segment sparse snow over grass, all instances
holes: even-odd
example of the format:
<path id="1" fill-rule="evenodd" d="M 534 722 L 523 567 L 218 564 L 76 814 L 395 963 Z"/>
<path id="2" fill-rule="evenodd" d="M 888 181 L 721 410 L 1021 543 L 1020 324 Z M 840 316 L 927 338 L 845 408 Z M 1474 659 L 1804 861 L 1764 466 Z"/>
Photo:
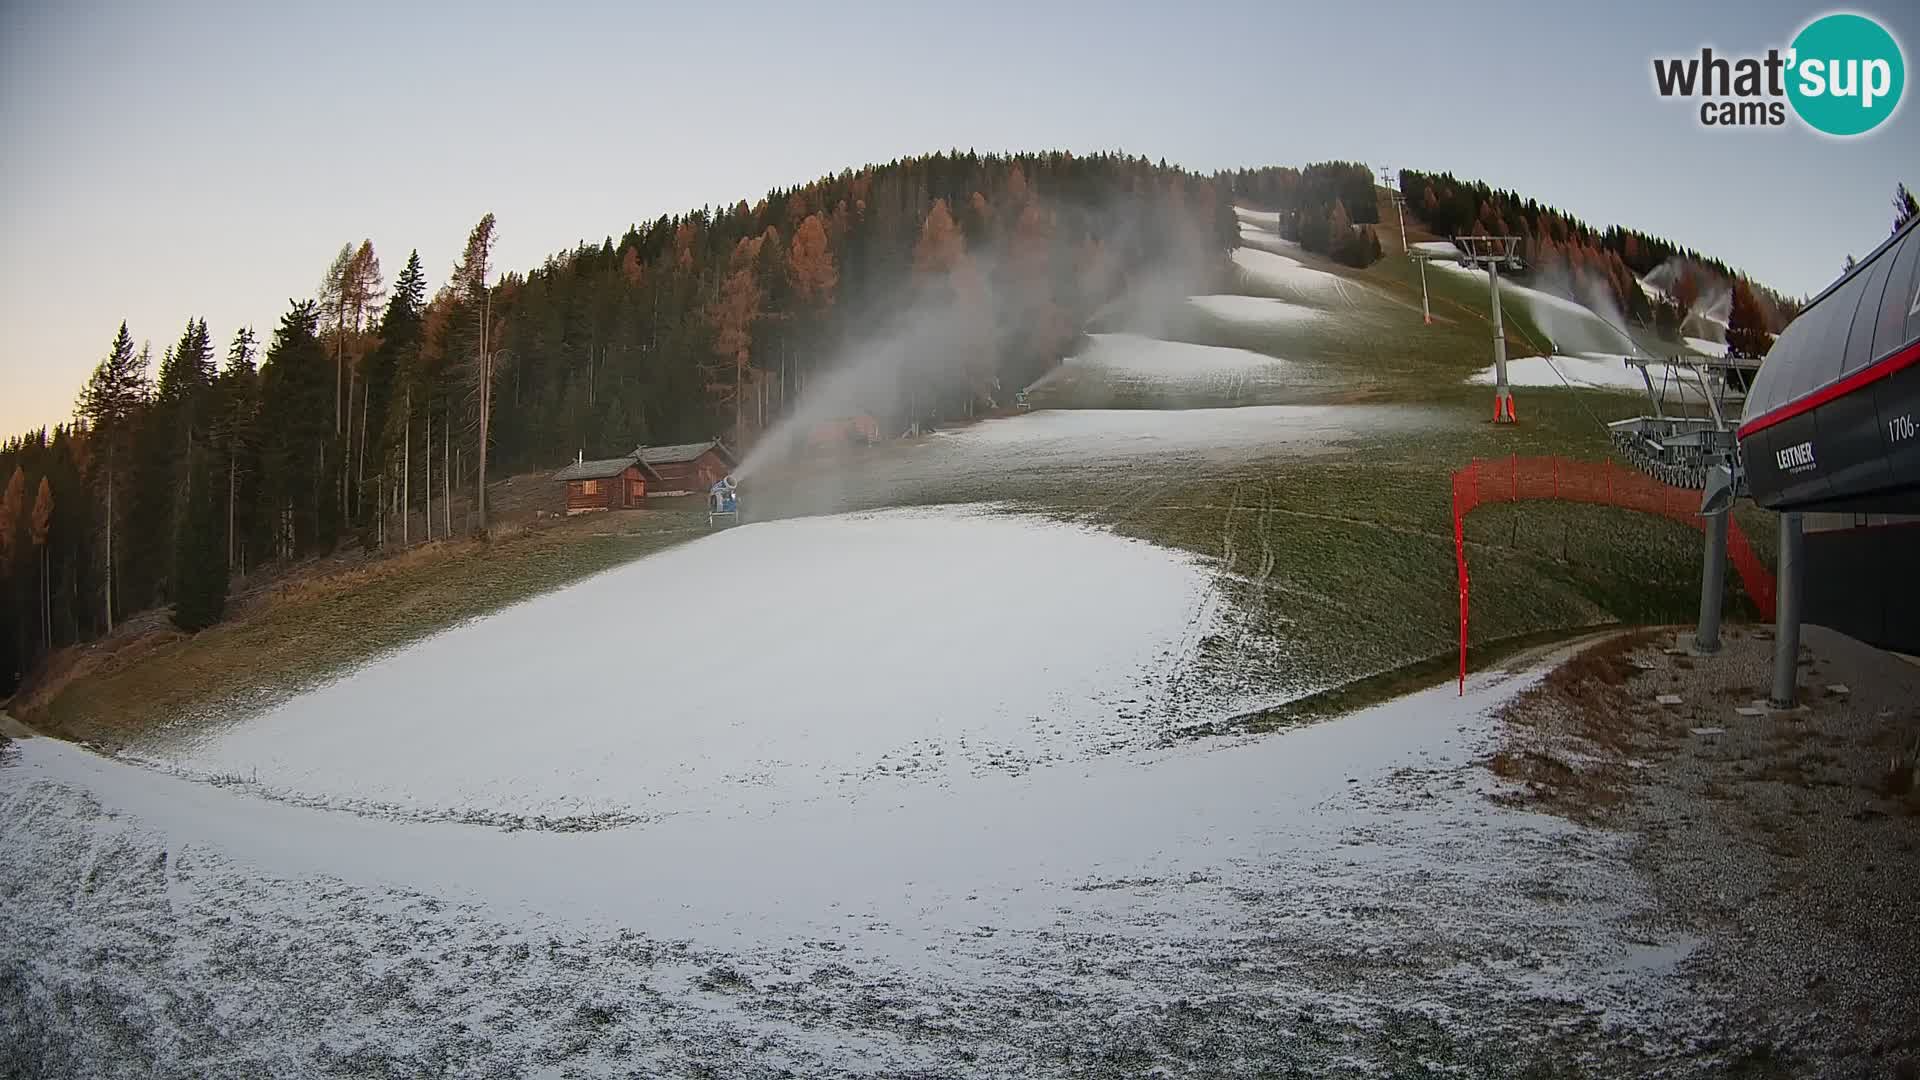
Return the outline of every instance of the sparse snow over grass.
<path id="1" fill-rule="evenodd" d="M 1288 406 L 1251 406 L 1231 408 L 1159 410 L 1139 409 L 1049 409 L 1014 418 L 991 421 L 937 436 L 930 442 L 954 469 L 978 462 L 1002 461 L 1008 471 L 1058 471 L 1069 474 L 1080 469 L 1105 470 L 1149 463 L 1162 468 L 1192 459 L 1244 461 L 1267 455 L 1307 456 L 1328 451 L 1339 443 L 1365 434 L 1413 428 L 1429 421 L 1420 411 L 1396 407 Z"/>
<path id="2" fill-rule="evenodd" d="M 174 762 L 192 775 L 243 777 L 269 791 L 329 805 L 477 819 L 650 818 L 722 807 L 766 807 L 887 790 L 904 781 L 962 782 L 985 771 L 1022 770 L 1156 737 L 1155 677 L 1176 668 L 1208 627 L 1209 574 L 1194 558 L 1083 526 L 952 507 L 767 522 L 725 530 L 438 636 L 210 737 Z"/>
<path id="3" fill-rule="evenodd" d="M 1639 369 L 1625 364 L 1620 357 L 1568 355 L 1555 355 L 1550 359 L 1536 356 L 1508 359 L 1509 385 L 1533 387 L 1564 387 L 1570 385 L 1578 389 L 1621 390 L 1644 390 L 1644 384 Z M 1470 376 L 1467 381 L 1479 385 L 1495 385 L 1496 370 L 1491 366 Z"/>
<path id="4" fill-rule="evenodd" d="M 1526 304 L 1535 321 L 1543 331 L 1562 339 L 1540 344 L 1577 351 L 1620 350 L 1627 353 L 1640 353 L 1640 347 L 1625 331 L 1578 301 L 1524 285 L 1503 277 L 1499 280 L 1504 303 L 1518 302 Z M 1459 274 L 1467 274 L 1485 278 L 1485 269 L 1461 266 L 1452 261 L 1434 261 L 1434 266 Z"/>
<path id="5" fill-rule="evenodd" d="M 1188 302 L 1206 313 L 1230 322 L 1263 327 L 1279 325 L 1289 325 L 1320 320 L 1327 314 L 1323 310 L 1268 297 L 1258 297 L 1235 294 L 1216 294 L 1190 297 Z"/>
<path id="6" fill-rule="evenodd" d="M 1268 232 L 1277 233 L 1280 219 L 1280 212 L 1258 210 L 1235 204 L 1234 212 L 1244 230 L 1249 227 Z"/>
<path id="7" fill-rule="evenodd" d="M 1298 365 L 1269 354 L 1246 349 L 1167 340 L 1128 333 L 1089 334 L 1089 344 L 1081 353 L 1068 357 L 1028 389 L 1038 404 L 1053 406 L 1065 405 L 1095 408 L 1116 403 L 1140 402 L 1162 409 L 1174 405 L 1227 405 L 1295 384 L 1301 375 Z M 1239 296 L 1191 297 L 1195 313 L 1204 312 L 1235 327 L 1263 331 L 1312 323 L 1320 312 L 1277 300 Z"/>
<path id="8" fill-rule="evenodd" d="M 1324 303 L 1351 303 L 1351 288 L 1337 275 L 1309 267 L 1297 260 L 1274 252 L 1245 247 L 1234 249 L 1232 260 L 1243 272 L 1249 284 L 1259 288 L 1278 291 L 1290 297 L 1301 297 Z"/>

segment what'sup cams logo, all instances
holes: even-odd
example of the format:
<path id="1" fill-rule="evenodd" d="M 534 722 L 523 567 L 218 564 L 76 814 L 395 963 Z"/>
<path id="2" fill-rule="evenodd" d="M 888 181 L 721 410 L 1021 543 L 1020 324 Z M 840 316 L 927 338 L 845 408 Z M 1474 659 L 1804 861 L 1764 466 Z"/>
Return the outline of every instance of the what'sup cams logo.
<path id="1" fill-rule="evenodd" d="M 1830 136 L 1849 137 L 1869 133 L 1894 115 L 1904 91 L 1904 56 L 1898 40 L 1875 20 L 1853 13 L 1833 13 L 1817 18 L 1801 29 L 1786 49 L 1769 48 L 1764 56 L 1722 56 L 1707 46 L 1696 56 L 1654 58 L 1652 63 L 1655 88 L 1662 98 L 1698 99 L 1699 122 L 1706 127 L 1779 127 L 1787 124 L 1788 106 L 1808 127 Z"/>

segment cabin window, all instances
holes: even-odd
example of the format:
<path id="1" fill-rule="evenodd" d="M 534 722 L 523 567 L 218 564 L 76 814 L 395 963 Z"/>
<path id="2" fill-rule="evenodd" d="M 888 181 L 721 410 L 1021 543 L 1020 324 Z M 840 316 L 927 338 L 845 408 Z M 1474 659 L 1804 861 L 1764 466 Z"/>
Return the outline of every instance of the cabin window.
<path id="1" fill-rule="evenodd" d="M 598 480 L 584 480 L 581 486 L 583 495 L 598 495 Z"/>

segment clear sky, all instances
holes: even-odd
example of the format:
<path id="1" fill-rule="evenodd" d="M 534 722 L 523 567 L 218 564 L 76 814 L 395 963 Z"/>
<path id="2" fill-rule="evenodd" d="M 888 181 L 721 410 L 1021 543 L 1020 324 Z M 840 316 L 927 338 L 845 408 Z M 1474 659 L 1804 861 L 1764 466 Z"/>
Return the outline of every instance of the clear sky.
<path id="1" fill-rule="evenodd" d="M 847 166 L 955 146 L 984 150 L 1123 149 L 1201 169 L 1342 159 L 1454 172 L 1544 199 L 1596 224 L 1623 223 L 1699 248 L 1789 293 L 1812 293 L 1887 235 L 1894 181 L 1920 184 L 1920 107 L 1910 101 L 1872 136 L 1841 143 L 1801 129 L 1702 129 L 1695 108 L 1653 94 L 1651 57 L 1780 47 L 1823 6 L 1754 0 L 1725 3 L 1261 3 L 1061 4 L 984 0 L 962 5 L 808 3 L 294 4 L 0 0 L 0 434 L 62 420 L 122 318 L 159 353 L 190 317 L 204 316 L 222 344 L 245 322 L 267 337 L 289 298 L 310 296 L 341 243 L 371 237 L 390 279 L 416 246 L 437 288 L 473 223 L 489 209 L 499 215 L 496 267 L 528 270 L 549 253 L 667 213 L 745 198 Z M 1851 9 L 1877 17 L 1920 60 L 1920 6 L 1885 0 Z"/>

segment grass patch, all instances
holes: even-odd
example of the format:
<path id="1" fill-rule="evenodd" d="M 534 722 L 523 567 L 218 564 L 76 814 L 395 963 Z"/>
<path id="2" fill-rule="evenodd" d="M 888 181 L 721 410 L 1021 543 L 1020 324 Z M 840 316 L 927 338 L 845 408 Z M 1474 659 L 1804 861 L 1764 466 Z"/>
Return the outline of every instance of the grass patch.
<path id="1" fill-rule="evenodd" d="M 427 546 L 353 570 L 293 581 L 242 607 L 230 620 L 191 637 L 162 629 L 112 651 L 97 647 L 95 662 L 78 664 L 63 686 L 49 687 L 44 700 L 23 710 L 22 719 L 49 734 L 115 745 L 174 723 L 269 706 L 371 659 L 462 623 L 704 533 L 704 519 L 691 513 L 648 511 L 576 520 L 494 541 L 465 540 Z"/>
<path id="2" fill-rule="evenodd" d="M 1281 704 L 1213 723 L 1184 728 L 1178 733 L 1183 737 L 1202 737 L 1263 732 L 1333 718 L 1441 684 L 1458 676 L 1458 654 L 1450 652 L 1431 656 L 1399 667 L 1364 677 Z M 1520 653 L 1590 633 L 1596 628 L 1549 630 L 1514 636 L 1477 646 L 1469 652 L 1469 672 L 1487 670 Z"/>

